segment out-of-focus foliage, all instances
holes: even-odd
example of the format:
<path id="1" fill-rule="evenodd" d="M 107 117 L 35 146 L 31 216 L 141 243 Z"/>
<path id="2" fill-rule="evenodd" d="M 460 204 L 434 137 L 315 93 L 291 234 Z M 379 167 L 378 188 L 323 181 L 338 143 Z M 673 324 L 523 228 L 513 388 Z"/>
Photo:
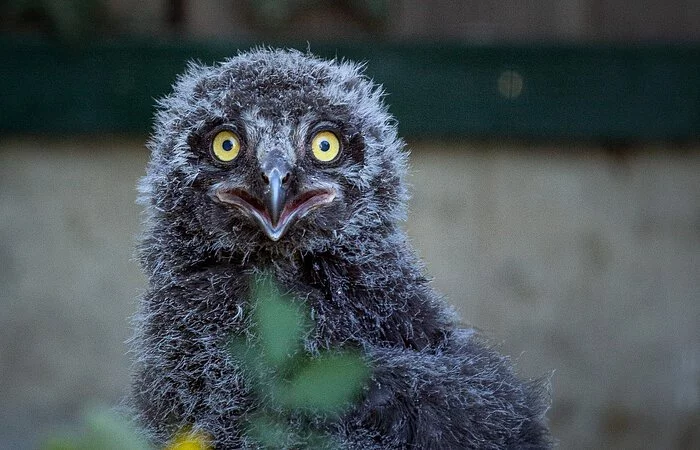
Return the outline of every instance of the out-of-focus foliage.
<path id="1" fill-rule="evenodd" d="M 356 398 L 358 393 L 362 388 L 368 374 L 367 368 L 359 354 L 354 352 L 347 352 L 338 354 L 324 354 L 317 358 L 309 358 L 295 370 L 287 383 L 281 384 L 278 392 L 280 403 L 289 409 L 297 409 L 307 411 L 311 413 L 336 414 L 342 411 L 350 401 Z"/>
<path id="2" fill-rule="evenodd" d="M 104 409 L 95 409 L 86 413 L 84 421 L 85 426 L 81 433 L 75 433 L 58 437 L 52 437 L 43 444 L 40 450 L 155 450 L 138 431 L 135 425 L 124 417 L 112 411 Z M 185 429 L 172 438 L 172 442 L 167 445 L 164 450 L 211 450 L 209 437 L 203 433 Z"/>
<path id="3" fill-rule="evenodd" d="M 252 287 L 251 334 L 246 337 L 236 337 L 230 342 L 230 354 L 246 375 L 246 381 L 250 383 L 257 407 L 245 420 L 244 426 L 249 437 L 265 448 L 331 449 L 335 447 L 333 441 L 322 431 L 324 420 L 340 415 L 358 399 L 370 375 L 370 369 L 358 350 L 321 351 L 316 355 L 309 354 L 304 348 L 304 339 L 314 329 L 303 301 L 282 293 L 268 275 L 256 279 Z M 43 445 L 41 450 L 153 450 L 130 421 L 112 412 L 96 410 L 88 414 L 85 420 L 85 428 L 82 433 L 52 438 Z M 210 448 L 208 436 L 195 430 L 183 429 L 165 450 L 206 450 Z"/>
<path id="4" fill-rule="evenodd" d="M 85 427 L 82 433 L 50 438 L 40 449 L 44 450 L 152 450 L 151 446 L 139 435 L 132 423 L 116 413 L 106 410 L 97 409 L 88 412 L 85 416 Z"/>
<path id="5" fill-rule="evenodd" d="M 308 318 L 308 312 L 302 302 L 280 292 L 276 286 L 267 275 L 256 280 L 252 290 L 255 303 L 251 319 L 253 323 L 251 337 L 233 339 L 230 347 L 231 355 L 241 366 L 253 388 L 259 406 L 256 412 L 248 419 L 247 428 L 248 435 L 266 448 L 277 448 L 293 446 L 297 448 L 333 448 L 333 442 L 324 435 L 318 424 L 324 419 L 341 414 L 358 398 L 370 375 L 370 369 L 358 351 L 351 350 L 339 351 L 322 351 L 315 357 L 304 351 L 304 339 L 313 329 Z"/>

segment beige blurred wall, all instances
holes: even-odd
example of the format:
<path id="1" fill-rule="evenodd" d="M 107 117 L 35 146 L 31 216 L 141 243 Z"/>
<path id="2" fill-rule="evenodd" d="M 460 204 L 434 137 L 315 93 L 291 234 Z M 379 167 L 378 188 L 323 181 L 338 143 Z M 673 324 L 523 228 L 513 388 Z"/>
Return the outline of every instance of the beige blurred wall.
<path id="1" fill-rule="evenodd" d="M 549 416 L 562 448 L 679 449 L 700 448 L 700 200 L 700 148 L 644 147 L 613 156 L 598 147 L 456 142 L 416 142 L 411 145 L 413 197 L 407 229 L 439 288 L 466 321 L 484 330 L 502 350 L 516 357 L 522 375 L 552 374 L 554 404 Z M 145 283 L 132 256 L 139 221 L 134 188 L 147 158 L 142 139 L 97 135 L 78 138 L 3 138 L 0 142 L 0 363 L 0 448 L 31 448 L 41 435 L 58 426 L 75 424 L 82 408 L 95 404 L 115 405 L 128 389 L 129 359 L 124 341 L 130 334 L 129 319 Z"/>

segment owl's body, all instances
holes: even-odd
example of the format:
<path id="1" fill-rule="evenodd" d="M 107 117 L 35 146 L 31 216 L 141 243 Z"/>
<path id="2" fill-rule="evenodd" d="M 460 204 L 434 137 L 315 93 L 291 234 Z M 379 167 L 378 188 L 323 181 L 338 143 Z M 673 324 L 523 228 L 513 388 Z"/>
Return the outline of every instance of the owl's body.
<path id="1" fill-rule="evenodd" d="M 245 435 L 241 421 L 256 408 L 255 398 L 244 373 L 230 357 L 226 345 L 232 337 L 249 334 L 250 277 L 269 272 L 283 289 L 304 300 L 315 328 L 304 344 L 309 354 L 351 346 L 360 349 L 374 371 L 362 398 L 343 417 L 318 422 L 340 447 L 353 449 L 420 448 L 548 448 L 551 442 L 544 420 L 546 394 L 540 384 L 522 382 L 513 373 L 509 361 L 484 345 L 472 331 L 459 329 L 450 310 L 428 284 L 421 266 L 398 223 L 404 218 L 407 195 L 404 180 L 407 157 L 393 121 L 382 102 L 382 93 L 353 64 L 319 59 L 299 52 L 259 49 L 211 67 L 193 66 L 176 82 L 173 93 L 161 101 L 151 145 L 152 159 L 140 189 L 147 208 L 141 260 L 150 284 L 137 319 L 134 407 L 154 442 L 163 443 L 181 428 L 191 426 L 209 433 L 219 449 L 254 448 L 256 444 Z"/>

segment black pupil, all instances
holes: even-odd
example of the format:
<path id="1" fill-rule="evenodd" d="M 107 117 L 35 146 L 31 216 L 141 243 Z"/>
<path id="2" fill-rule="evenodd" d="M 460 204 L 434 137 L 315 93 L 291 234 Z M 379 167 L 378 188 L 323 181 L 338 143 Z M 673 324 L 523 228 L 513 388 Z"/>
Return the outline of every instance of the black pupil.
<path id="1" fill-rule="evenodd" d="M 330 149 L 331 145 L 330 144 L 327 140 L 323 140 L 319 143 L 319 147 L 321 151 L 326 152 Z"/>
<path id="2" fill-rule="evenodd" d="M 226 139 L 228 140 L 223 141 L 222 146 L 225 151 L 230 151 L 233 147 L 233 143 L 230 139 Z"/>

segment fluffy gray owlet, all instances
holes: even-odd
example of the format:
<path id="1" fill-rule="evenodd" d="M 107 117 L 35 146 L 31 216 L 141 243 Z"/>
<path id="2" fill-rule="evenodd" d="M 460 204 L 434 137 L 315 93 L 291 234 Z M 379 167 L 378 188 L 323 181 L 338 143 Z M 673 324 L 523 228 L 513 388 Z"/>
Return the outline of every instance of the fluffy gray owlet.
<path id="1" fill-rule="evenodd" d="M 398 224 L 405 218 L 407 154 L 379 88 L 363 75 L 361 66 L 348 62 L 328 61 L 293 50 L 256 49 L 211 66 L 194 64 L 175 82 L 172 93 L 158 103 L 147 173 L 140 185 L 141 199 L 147 210 L 139 255 L 149 283 L 137 320 L 133 406 L 153 442 L 162 444 L 185 425 L 206 431 L 220 449 L 255 448 L 257 444 L 247 437 L 240 422 L 255 405 L 244 374 L 227 353 L 226 342 L 233 336 L 246 334 L 251 275 L 270 272 L 281 287 L 304 300 L 315 327 L 304 346 L 309 354 L 342 346 L 359 348 L 373 369 L 371 380 L 357 403 L 341 417 L 320 425 L 340 448 L 355 449 L 495 449 L 550 448 L 550 438 L 544 417 L 548 402 L 546 389 L 540 382 L 525 382 L 516 377 L 508 360 L 483 343 L 474 332 L 457 327 L 454 316 L 426 280 L 422 266 Z"/>

